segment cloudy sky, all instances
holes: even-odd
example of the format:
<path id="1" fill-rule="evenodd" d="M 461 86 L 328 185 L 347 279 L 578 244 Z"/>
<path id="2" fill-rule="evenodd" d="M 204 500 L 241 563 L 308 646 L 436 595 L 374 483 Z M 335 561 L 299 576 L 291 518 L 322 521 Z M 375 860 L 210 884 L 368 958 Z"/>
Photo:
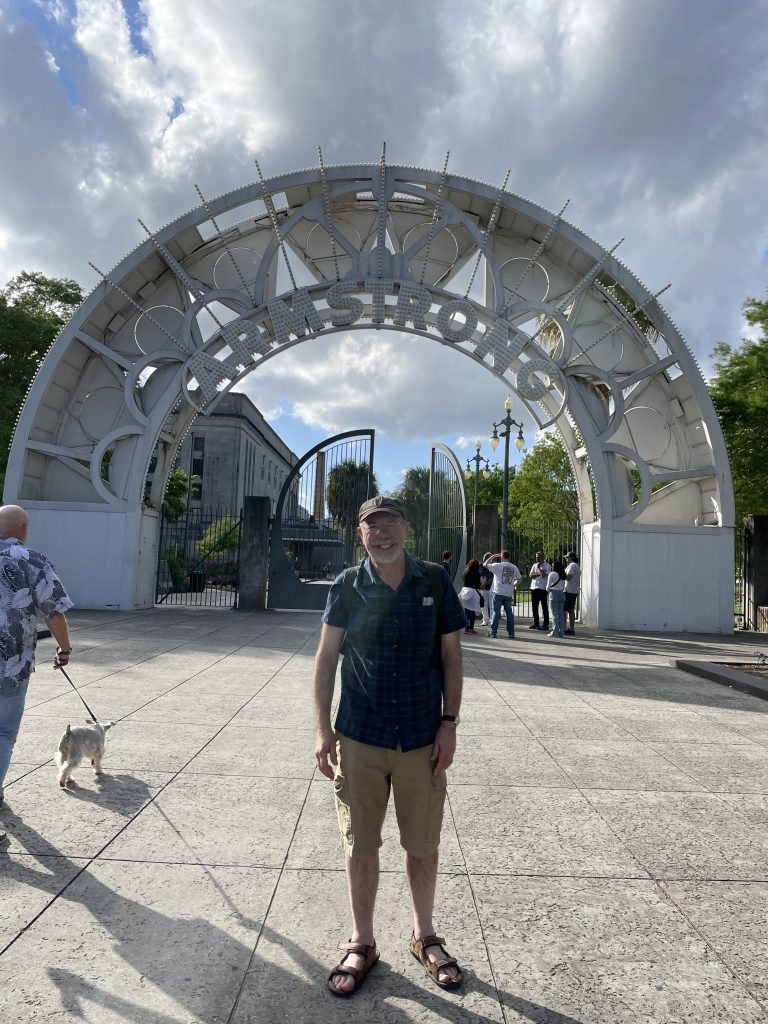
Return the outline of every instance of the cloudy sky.
<path id="1" fill-rule="evenodd" d="M 24 268 L 77 279 L 89 291 L 97 282 L 87 262 L 111 268 L 144 237 L 136 218 L 159 227 L 197 203 L 193 182 L 210 196 L 254 180 L 254 156 L 266 176 L 315 164 L 318 142 L 327 162 L 377 161 L 385 139 L 388 161 L 440 168 L 448 149 L 453 172 L 497 183 L 511 167 L 510 189 L 554 210 L 571 196 L 568 219 L 607 247 L 626 235 L 620 257 L 653 292 L 672 280 L 663 302 L 707 372 L 714 343 L 744 336 L 740 307 L 747 295 L 763 296 L 768 285 L 768 62 L 768 5 L 762 0 L 350 0 L 0 0 L 0 284 Z M 371 339 L 359 334 L 300 346 L 249 377 L 245 388 L 298 453 L 332 431 L 372 425 L 391 442 L 380 468 L 381 483 L 391 488 L 403 466 L 427 462 L 427 441 L 487 436 L 490 421 L 503 413 L 504 388 L 487 374 L 430 342 L 386 333 Z"/>

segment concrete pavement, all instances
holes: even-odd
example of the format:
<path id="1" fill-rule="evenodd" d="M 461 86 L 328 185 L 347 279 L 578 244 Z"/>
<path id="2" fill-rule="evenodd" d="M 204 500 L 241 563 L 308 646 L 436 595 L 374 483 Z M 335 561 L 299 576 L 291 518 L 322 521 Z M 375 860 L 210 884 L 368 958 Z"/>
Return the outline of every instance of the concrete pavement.
<path id="1" fill-rule="evenodd" d="M 437 990 L 406 950 L 411 927 L 400 850 L 391 818 L 387 822 L 376 927 L 382 959 L 354 1000 L 334 999 L 324 988 L 337 941 L 349 933 L 346 893 L 330 786 L 314 769 L 310 677 L 319 624 L 317 613 L 242 613 L 205 609 L 163 608 L 139 613 L 73 613 L 71 676 L 99 718 L 119 720 L 109 735 L 103 780 L 82 766 L 73 792 L 59 790 L 52 758 L 65 725 L 83 720 L 86 712 L 63 678 L 48 668 L 54 643 L 43 640 L 0 816 L 13 841 L 0 858 L 0 990 L 5 1021 L 182 1024 L 361 1021 L 546 1022 L 553 1024 L 703 1024 L 768 1022 L 768 703 L 671 668 L 671 658 L 747 660 L 760 645 L 751 635 L 729 639 L 588 632 L 558 641 L 519 627 L 516 641 L 465 636 L 466 683 L 456 762 L 450 773 L 435 922 L 469 977 L 463 992 Z"/>

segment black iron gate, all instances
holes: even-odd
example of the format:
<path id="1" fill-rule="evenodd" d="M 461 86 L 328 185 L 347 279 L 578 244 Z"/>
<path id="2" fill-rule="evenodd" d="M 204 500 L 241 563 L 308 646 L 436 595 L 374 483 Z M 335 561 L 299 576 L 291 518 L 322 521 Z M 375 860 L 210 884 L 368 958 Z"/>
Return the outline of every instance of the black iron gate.
<path id="1" fill-rule="evenodd" d="M 327 439 L 312 449 L 293 467 L 284 484 L 277 503 L 271 534 L 268 591 L 268 608 L 324 609 L 330 584 L 343 569 L 360 561 L 362 552 L 357 539 L 357 515 L 360 504 L 374 493 L 373 465 L 375 430 L 367 429 L 344 432 Z"/>
<path id="2" fill-rule="evenodd" d="M 156 583 L 156 603 L 226 607 L 237 608 L 242 513 L 218 509 L 190 509 L 177 519 L 162 518 L 161 522 Z"/>

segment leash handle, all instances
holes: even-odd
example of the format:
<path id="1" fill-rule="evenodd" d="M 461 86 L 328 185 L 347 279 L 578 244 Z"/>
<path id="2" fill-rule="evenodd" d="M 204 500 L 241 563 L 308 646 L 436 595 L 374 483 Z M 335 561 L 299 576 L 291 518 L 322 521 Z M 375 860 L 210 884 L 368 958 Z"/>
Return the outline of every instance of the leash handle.
<path id="1" fill-rule="evenodd" d="M 98 722 L 97 718 L 92 711 L 62 665 L 58 665 L 58 670 L 62 672 L 64 676 L 75 691 L 80 699 L 94 722 Z"/>

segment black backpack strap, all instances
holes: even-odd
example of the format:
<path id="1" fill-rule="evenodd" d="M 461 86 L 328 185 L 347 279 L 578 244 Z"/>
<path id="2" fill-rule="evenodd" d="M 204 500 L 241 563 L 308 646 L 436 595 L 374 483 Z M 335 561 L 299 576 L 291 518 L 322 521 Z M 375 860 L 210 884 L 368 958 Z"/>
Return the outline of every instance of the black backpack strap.
<path id="1" fill-rule="evenodd" d="M 342 604 L 346 613 L 349 614 L 353 605 L 354 593 L 354 583 L 359 567 L 360 566 L 353 566 L 344 571 L 342 586 Z"/>
<path id="2" fill-rule="evenodd" d="M 352 608 L 354 600 L 354 584 L 359 566 L 348 567 L 344 572 L 342 583 L 342 605 L 348 618 Z M 346 644 L 346 630 L 340 646 L 340 654 L 344 656 Z"/>
<path id="3" fill-rule="evenodd" d="M 443 574 L 445 571 L 443 566 L 433 562 L 421 561 L 428 575 L 432 597 L 438 614 L 438 619 L 443 600 Z"/>

